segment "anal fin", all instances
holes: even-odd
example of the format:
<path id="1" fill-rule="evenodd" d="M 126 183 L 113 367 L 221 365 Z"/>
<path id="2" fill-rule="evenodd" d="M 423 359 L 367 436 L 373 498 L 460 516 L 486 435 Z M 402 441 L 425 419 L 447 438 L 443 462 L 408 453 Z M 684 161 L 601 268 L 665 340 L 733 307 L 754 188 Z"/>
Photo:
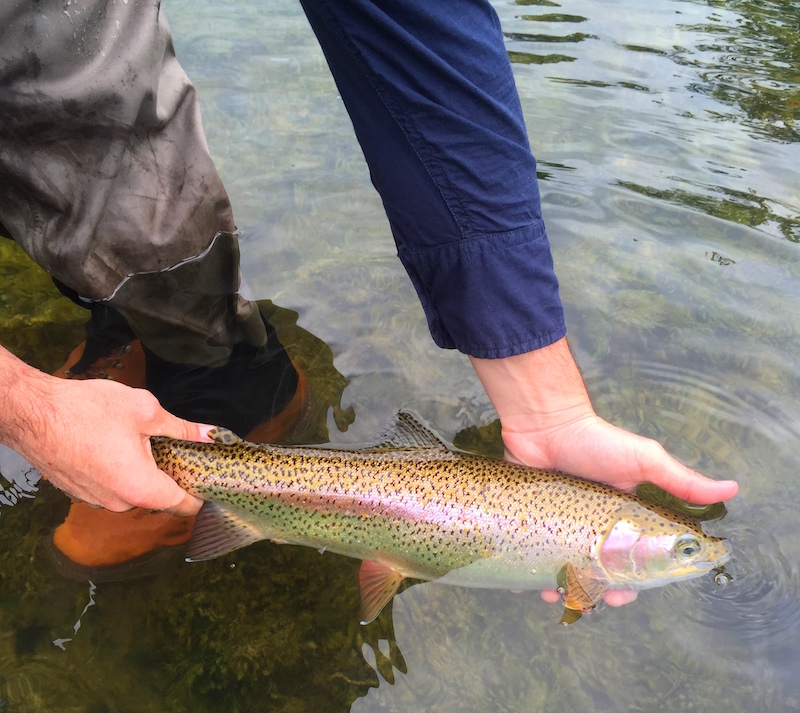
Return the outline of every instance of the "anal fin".
<path id="1" fill-rule="evenodd" d="M 360 568 L 359 579 L 361 598 L 361 624 L 368 624 L 378 616 L 383 608 L 392 598 L 405 577 L 401 572 L 387 565 L 370 560 L 364 560 Z"/>

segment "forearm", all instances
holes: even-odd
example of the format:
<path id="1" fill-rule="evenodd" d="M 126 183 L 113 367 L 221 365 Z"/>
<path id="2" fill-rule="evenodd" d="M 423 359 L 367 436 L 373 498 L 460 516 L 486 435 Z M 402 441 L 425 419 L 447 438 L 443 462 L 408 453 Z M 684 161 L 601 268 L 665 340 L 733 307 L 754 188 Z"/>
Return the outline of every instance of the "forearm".
<path id="1" fill-rule="evenodd" d="M 248 320 L 240 301 L 233 298 L 239 287 L 239 250 L 230 202 L 212 160 L 203 131 L 198 96 L 174 55 L 171 34 L 158 0 L 134 0 L 112 3 L 107 0 L 84 0 L 79 12 L 54 11 L 52 2 L 32 3 L 19 0 L 0 2 L 0 162 L 0 220 L 11 236 L 38 265 L 81 298 L 105 302 L 125 315 L 136 336 L 163 359 L 179 363 L 188 362 L 209 366 L 225 363 L 234 344 L 246 337 L 264 341 L 261 319 Z"/>
<path id="2" fill-rule="evenodd" d="M 543 348 L 502 359 L 481 359 L 470 357 L 473 366 L 489 396 L 503 424 L 504 429 L 512 430 L 520 425 L 526 429 L 552 426 L 554 414 L 558 414 L 558 422 L 565 423 L 593 414 L 593 408 L 578 367 L 565 338 Z"/>
<path id="3" fill-rule="evenodd" d="M 456 0 L 447 3 L 410 0 L 376 3 L 366 0 L 338 3 L 301 0 L 320 41 L 368 163 L 372 180 L 382 197 L 400 257 L 420 297 L 434 341 L 440 346 L 491 359 L 541 348 L 565 335 L 564 319 L 540 205 L 536 168 L 499 20 L 488 1 Z"/>
<path id="4" fill-rule="evenodd" d="M 47 421 L 41 409 L 37 410 L 37 404 L 45 403 L 45 382 L 48 377 L 16 357 L 0 345 L 0 443 L 19 451 L 26 450 L 25 444 L 30 440 L 30 434 L 39 429 Z"/>

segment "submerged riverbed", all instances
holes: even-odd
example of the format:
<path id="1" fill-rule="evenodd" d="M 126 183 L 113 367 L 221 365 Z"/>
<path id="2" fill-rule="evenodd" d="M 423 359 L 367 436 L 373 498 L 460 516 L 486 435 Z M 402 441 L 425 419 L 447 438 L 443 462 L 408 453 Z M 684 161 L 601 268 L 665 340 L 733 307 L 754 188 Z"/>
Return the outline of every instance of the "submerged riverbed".
<path id="1" fill-rule="evenodd" d="M 709 527 L 732 542 L 731 581 L 722 587 L 709 577 L 644 592 L 631 606 L 600 609 L 571 627 L 558 627 L 561 611 L 536 594 L 462 589 L 429 583 L 410 587 L 369 627 L 358 625 L 357 561 L 264 542 L 209 563 L 177 564 L 153 577 L 118 584 L 64 579 L 52 566 L 43 541 L 66 511 L 67 501 L 6 453 L 0 460 L 0 711 L 29 712 L 379 711 L 800 711 L 800 515 L 800 252 L 800 8 L 793 2 L 753 2 L 496 0 L 539 169 L 543 206 L 574 349 L 599 413 L 619 425 L 659 440 L 683 462 L 716 478 L 735 478 L 742 487 L 726 518 Z M 318 432 L 339 444 L 367 442 L 401 407 L 413 408 L 450 441 L 466 427 L 489 424 L 495 416 L 465 357 L 433 346 L 415 293 L 397 258 L 384 214 L 322 55 L 296 0 L 164 0 L 179 58 L 200 92 L 210 148 L 228 190 L 242 235 L 242 266 L 251 294 L 281 306 L 275 319 L 332 407 Z M 41 368 L 53 371 L 80 340 L 83 313 L 53 292 L 48 281 L 8 241 L 0 241 L 0 341 Z"/>

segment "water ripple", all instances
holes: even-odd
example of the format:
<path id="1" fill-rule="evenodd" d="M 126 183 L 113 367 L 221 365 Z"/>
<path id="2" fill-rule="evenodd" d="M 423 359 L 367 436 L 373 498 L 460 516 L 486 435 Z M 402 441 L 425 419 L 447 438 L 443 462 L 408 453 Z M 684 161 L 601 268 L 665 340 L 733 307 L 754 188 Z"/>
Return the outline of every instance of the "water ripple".
<path id="1" fill-rule="evenodd" d="M 590 392 L 598 400 L 611 405 L 616 401 L 618 406 L 622 396 L 614 393 L 617 384 L 628 383 L 647 384 L 647 391 L 654 395 L 660 415 L 671 422 L 694 427 L 727 439 L 734 445 L 734 441 L 743 442 L 746 432 L 759 434 L 777 447 L 781 444 L 800 441 L 800 433 L 794 421 L 774 396 L 760 393 L 755 382 L 748 388 L 741 383 L 735 384 L 700 369 L 694 370 L 684 364 L 680 366 L 634 359 L 622 366 L 609 364 L 601 374 L 589 374 L 585 376 Z"/>
<path id="2" fill-rule="evenodd" d="M 800 625 L 800 527 L 794 504 L 797 500 L 797 445 L 800 440 L 796 420 L 790 417 L 790 404 L 761 389 L 756 381 L 723 379 L 702 370 L 644 361 L 633 361 L 622 366 L 607 365 L 602 373 L 586 379 L 592 393 L 599 394 L 597 401 L 617 415 L 637 409 L 641 420 L 638 430 L 665 442 L 669 450 L 677 450 L 691 466 L 725 471 L 725 477 L 735 477 L 743 487 L 740 495 L 729 504 L 729 516 L 708 526 L 711 533 L 727 538 L 733 550 L 722 577 L 709 576 L 663 589 L 675 607 L 685 606 L 685 617 L 724 638 L 737 642 L 769 643 L 771 660 L 792 655 Z M 646 394 L 640 387 L 619 391 L 619 384 L 647 384 Z M 725 655 L 736 659 L 744 647 Z"/>
<path id="3" fill-rule="evenodd" d="M 733 551 L 733 558 L 725 565 L 724 572 L 731 579 L 727 583 L 715 584 L 713 580 L 705 584 L 701 583 L 692 588 L 696 596 L 695 604 L 685 612 L 688 619 L 721 632 L 734 634 L 738 641 L 768 641 L 773 648 L 780 649 L 782 643 L 793 643 L 800 628 L 800 572 L 790 556 L 785 552 L 781 539 L 766 526 L 759 527 L 749 522 L 726 522 L 724 527 Z M 684 601 L 685 593 L 680 590 L 690 587 L 691 583 L 683 583 L 665 590 L 665 596 Z"/>

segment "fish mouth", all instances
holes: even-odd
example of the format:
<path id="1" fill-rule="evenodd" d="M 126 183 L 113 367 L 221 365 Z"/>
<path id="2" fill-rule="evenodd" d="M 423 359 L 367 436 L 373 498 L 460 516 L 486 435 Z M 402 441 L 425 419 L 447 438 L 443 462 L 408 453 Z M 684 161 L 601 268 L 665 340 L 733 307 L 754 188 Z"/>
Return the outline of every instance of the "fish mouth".
<path id="1" fill-rule="evenodd" d="M 732 551 L 730 546 L 725 540 L 721 538 L 714 542 L 715 548 L 713 553 L 709 553 L 711 556 L 706 559 L 697 561 L 691 563 L 690 568 L 696 571 L 701 571 L 706 572 L 720 567 L 729 561 L 732 557 Z"/>
<path id="2" fill-rule="evenodd" d="M 698 569 L 709 570 L 722 565 L 730 560 L 732 556 L 732 551 L 730 546 L 726 540 L 719 538 L 713 544 L 713 550 L 707 554 L 707 559 L 693 562 L 692 566 Z"/>

